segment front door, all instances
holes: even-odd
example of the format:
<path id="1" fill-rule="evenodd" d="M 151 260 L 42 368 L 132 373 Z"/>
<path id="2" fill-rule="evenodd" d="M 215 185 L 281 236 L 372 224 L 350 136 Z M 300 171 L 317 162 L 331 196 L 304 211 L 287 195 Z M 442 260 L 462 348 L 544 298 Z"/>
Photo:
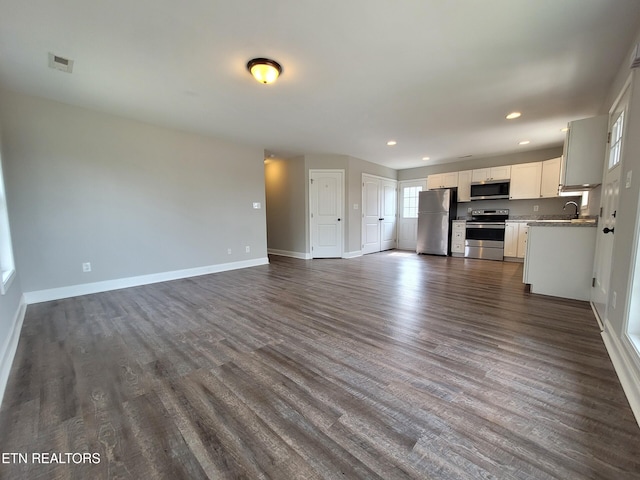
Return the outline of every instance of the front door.
<path id="1" fill-rule="evenodd" d="M 343 196 L 344 182 L 343 171 L 327 170 L 310 170 L 310 221 L 311 253 L 313 258 L 341 258 L 343 253 Z"/>
<path id="2" fill-rule="evenodd" d="M 619 186 L 622 169 L 620 163 L 626 130 L 625 113 L 628 105 L 629 95 L 628 86 L 610 112 L 610 119 L 609 124 L 610 138 L 608 146 L 607 164 L 603 180 L 600 217 L 598 221 L 598 228 L 594 266 L 594 281 L 591 296 L 591 302 L 596 312 L 602 329 L 602 324 L 607 318 L 608 301 L 614 238 L 619 195 Z"/>

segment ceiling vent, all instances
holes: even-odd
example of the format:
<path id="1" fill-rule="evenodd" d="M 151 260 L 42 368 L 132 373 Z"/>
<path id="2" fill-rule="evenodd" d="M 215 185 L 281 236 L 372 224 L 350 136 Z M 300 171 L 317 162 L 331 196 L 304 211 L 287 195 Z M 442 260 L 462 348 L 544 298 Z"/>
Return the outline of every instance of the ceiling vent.
<path id="1" fill-rule="evenodd" d="M 68 73 L 71 73 L 72 71 L 74 61 L 54 54 L 49 52 L 49 67 L 54 69 Z"/>

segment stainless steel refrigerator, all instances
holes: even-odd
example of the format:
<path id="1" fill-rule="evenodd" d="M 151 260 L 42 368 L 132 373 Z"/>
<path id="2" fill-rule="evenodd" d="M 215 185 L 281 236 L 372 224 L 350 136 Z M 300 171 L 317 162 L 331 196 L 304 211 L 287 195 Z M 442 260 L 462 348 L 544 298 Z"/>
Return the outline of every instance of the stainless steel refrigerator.
<path id="1" fill-rule="evenodd" d="M 450 255 L 451 231 L 452 221 L 455 217 L 457 212 L 456 190 L 450 189 L 443 189 L 419 192 L 418 213 L 417 254 L 424 254 Z"/>

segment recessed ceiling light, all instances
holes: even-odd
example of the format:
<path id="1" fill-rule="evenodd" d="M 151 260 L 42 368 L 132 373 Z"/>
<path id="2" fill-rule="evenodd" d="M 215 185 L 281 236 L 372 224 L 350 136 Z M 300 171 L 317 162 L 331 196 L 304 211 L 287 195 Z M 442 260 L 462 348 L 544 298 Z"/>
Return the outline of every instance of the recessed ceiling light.
<path id="1" fill-rule="evenodd" d="M 387 142 L 387 145 L 390 146 L 394 146 L 398 143 L 394 140 L 391 140 Z"/>
<path id="2" fill-rule="evenodd" d="M 430 157 L 426 156 L 421 158 L 423 159 L 421 160 L 425 161 L 430 160 Z"/>
<path id="3" fill-rule="evenodd" d="M 520 141 L 519 144 L 520 145 L 525 145 L 530 144 L 530 141 L 528 140 L 522 140 L 524 141 Z"/>
<path id="4" fill-rule="evenodd" d="M 567 132 L 569 130 L 568 127 L 565 127 L 559 130 L 562 132 Z"/>
<path id="5" fill-rule="evenodd" d="M 518 118 L 522 115 L 521 114 L 520 112 L 513 112 L 506 115 L 506 119 L 510 119 L 509 120 Z"/>

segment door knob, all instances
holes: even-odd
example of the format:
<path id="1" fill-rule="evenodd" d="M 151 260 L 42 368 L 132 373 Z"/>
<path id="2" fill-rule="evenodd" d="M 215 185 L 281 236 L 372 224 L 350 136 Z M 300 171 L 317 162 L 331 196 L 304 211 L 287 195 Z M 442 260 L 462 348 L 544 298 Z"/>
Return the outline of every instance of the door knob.
<path id="1" fill-rule="evenodd" d="M 379 221 L 383 221 L 385 219 L 383 218 L 379 218 Z"/>
<path id="2" fill-rule="evenodd" d="M 606 227 L 603 229 L 603 233 L 607 234 L 608 233 L 614 233 L 614 228 L 610 228 Z"/>
<path id="3" fill-rule="evenodd" d="M 339 219 L 338 217 L 337 221 L 341 221 L 340 217 Z"/>

